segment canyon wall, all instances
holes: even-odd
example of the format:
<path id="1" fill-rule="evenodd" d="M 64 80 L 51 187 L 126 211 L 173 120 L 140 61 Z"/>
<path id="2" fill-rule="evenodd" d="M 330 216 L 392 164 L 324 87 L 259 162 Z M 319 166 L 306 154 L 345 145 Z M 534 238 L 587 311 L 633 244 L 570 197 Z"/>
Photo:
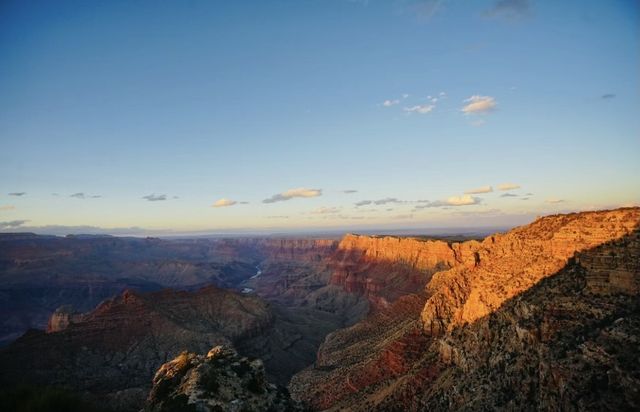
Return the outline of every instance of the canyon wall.
<path id="1" fill-rule="evenodd" d="M 467 250 L 467 258 L 458 260 L 452 268 L 434 274 L 423 295 L 409 295 L 357 324 L 329 335 L 319 350 L 316 364 L 293 377 L 290 387 L 293 395 L 317 410 L 550 410 L 632 410 L 640 407 L 637 348 L 640 331 L 640 233 L 640 208 L 549 216 L 503 235 L 490 236 L 483 241 L 459 246 Z"/>
<path id="2" fill-rule="evenodd" d="M 6 386 L 24 383 L 35 385 L 61 386 L 81 392 L 88 392 L 112 405 L 119 404 L 121 398 L 131 398 L 117 410 L 138 410 L 150 385 L 151 378 L 160 365 L 185 350 L 202 353 L 216 345 L 231 345 L 262 334 L 273 325 L 274 317 L 267 303 L 255 296 L 243 296 L 233 292 L 213 287 L 207 287 L 194 292 L 167 290 L 150 293 L 127 291 L 102 303 L 92 311 L 84 314 L 73 322 L 53 324 L 49 333 L 31 330 L 0 352 L 1 373 L 0 384 Z"/>
<path id="3" fill-rule="evenodd" d="M 361 236 L 349 234 L 340 241 L 330 263 L 332 270 L 330 283 L 340 286 L 350 293 L 357 293 L 366 296 L 375 308 L 384 308 L 400 297 L 412 293 L 419 293 L 430 279 L 433 273 L 459 265 L 473 265 L 475 260 L 474 251 L 479 242 L 471 241 L 463 243 L 449 243 L 438 240 L 425 240 L 414 238 L 402 238 L 390 236 Z"/>

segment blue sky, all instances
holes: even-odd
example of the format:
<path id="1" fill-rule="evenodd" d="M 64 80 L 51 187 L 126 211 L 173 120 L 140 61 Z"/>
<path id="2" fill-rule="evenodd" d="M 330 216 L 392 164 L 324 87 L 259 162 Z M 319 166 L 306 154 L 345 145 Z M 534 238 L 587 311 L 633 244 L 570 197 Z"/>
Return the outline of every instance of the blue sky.
<path id="1" fill-rule="evenodd" d="M 192 1 L 187 2 L 5 1 L 0 8 L 0 231 L 31 230 L 46 232 L 43 226 L 95 226 L 113 231 L 134 226 L 157 232 L 351 228 L 487 226 L 523 224 L 540 214 L 638 204 L 640 196 L 640 9 L 636 1 L 408 1 L 303 0 L 295 1 Z"/>

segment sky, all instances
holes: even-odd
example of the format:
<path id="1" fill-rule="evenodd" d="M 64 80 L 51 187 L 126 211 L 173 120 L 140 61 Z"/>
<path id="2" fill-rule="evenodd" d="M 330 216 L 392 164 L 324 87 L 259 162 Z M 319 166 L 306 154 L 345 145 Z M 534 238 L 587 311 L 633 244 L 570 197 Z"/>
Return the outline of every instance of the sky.
<path id="1" fill-rule="evenodd" d="M 0 5 L 0 231 L 140 233 L 181 233 L 304 230 L 515 226 L 549 213 L 639 205 L 640 195 L 640 6 L 637 1 L 436 0 L 146 1 L 4 1 Z"/>

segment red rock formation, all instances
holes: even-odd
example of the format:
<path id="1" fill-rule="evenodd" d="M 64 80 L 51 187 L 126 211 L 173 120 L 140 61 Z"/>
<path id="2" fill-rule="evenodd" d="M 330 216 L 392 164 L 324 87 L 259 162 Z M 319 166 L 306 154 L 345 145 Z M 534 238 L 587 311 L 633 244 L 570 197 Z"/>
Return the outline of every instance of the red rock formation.
<path id="1" fill-rule="evenodd" d="M 330 334 L 321 348 L 315 365 L 293 377 L 290 387 L 293 395 L 319 410 L 520 410 L 524 409 L 599 410 L 635 410 L 640 408 L 638 347 L 640 331 L 640 208 L 550 216 L 502 235 L 490 236 L 481 243 L 464 243 L 451 248 L 464 251 L 453 268 L 435 274 L 426 289 L 426 303 L 419 298 L 404 315 L 398 315 L 402 301 L 351 327 Z"/>
<path id="2" fill-rule="evenodd" d="M 427 286 L 428 299 L 422 314 L 422 320 L 428 333 L 437 334 L 463 324 L 472 322 L 496 310 L 507 300 L 519 294 L 563 268 L 576 253 L 628 235 L 640 224 L 640 213 L 638 208 L 598 212 L 589 212 L 550 216 L 539 219 L 529 225 L 515 229 L 504 235 L 494 235 L 485 239 L 475 252 L 477 259 L 474 265 L 459 266 L 447 271 L 436 273 Z M 633 274 L 624 270 L 611 274 L 609 264 L 614 263 L 613 257 L 610 262 L 603 262 L 607 270 L 602 276 L 615 281 L 618 289 L 633 292 L 637 291 L 636 280 Z M 594 266 L 595 262 L 591 258 L 590 265 Z M 594 286 L 597 282 L 594 278 L 591 282 Z"/>
<path id="3" fill-rule="evenodd" d="M 474 259 L 473 250 L 478 243 L 474 241 L 450 244 L 439 240 L 425 240 L 409 238 L 346 235 L 340 242 L 331 259 L 332 273 L 330 283 L 339 285 L 349 292 L 365 295 L 375 308 L 384 308 L 401 296 L 411 293 L 419 292 L 435 272 L 461 264 L 473 265 Z"/>
<path id="4" fill-rule="evenodd" d="M 75 311 L 72 306 L 65 305 L 58 308 L 51 316 L 48 323 L 46 332 L 49 333 L 58 332 L 64 330 L 72 324 L 76 323 L 81 322 L 83 318 L 82 314 Z"/>
<path id="5" fill-rule="evenodd" d="M 273 322 L 273 315 L 267 303 L 254 296 L 246 296 L 213 287 L 207 287 L 194 292 L 166 290 L 150 293 L 140 293 L 128 291 L 99 305 L 94 311 L 82 315 L 82 319 L 59 331 L 46 334 L 38 331 L 29 332 L 0 352 L 1 373 L 0 386 L 23 382 L 39 385 L 60 385 L 80 391 L 89 391 L 95 395 L 115 396 L 121 391 L 138 391 L 143 397 L 154 373 L 162 363 L 185 350 L 202 352 L 217 344 L 230 345 L 263 333 Z"/>

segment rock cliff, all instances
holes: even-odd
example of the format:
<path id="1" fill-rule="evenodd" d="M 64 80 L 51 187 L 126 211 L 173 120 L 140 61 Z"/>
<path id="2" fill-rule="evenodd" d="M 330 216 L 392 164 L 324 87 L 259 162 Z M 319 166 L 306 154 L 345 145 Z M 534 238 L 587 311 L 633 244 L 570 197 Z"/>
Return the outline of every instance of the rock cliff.
<path id="1" fill-rule="evenodd" d="M 343 287 L 347 292 L 365 295 L 374 308 L 384 308 L 401 296 L 413 293 L 420 293 L 433 274 L 439 271 L 463 264 L 473 265 L 474 261 L 473 250 L 478 242 L 454 243 L 450 244 L 440 240 L 428 240 L 387 236 L 361 236 L 349 234 L 342 239 L 331 259 L 332 273 L 330 283 Z"/>
<path id="2" fill-rule="evenodd" d="M 203 352 L 216 345 L 230 345 L 261 334 L 273 324 L 273 315 L 267 303 L 255 296 L 244 296 L 212 286 L 193 292 L 166 290 L 150 293 L 128 291 L 104 302 L 91 312 L 82 315 L 81 319 L 49 333 L 32 330 L 0 352 L 1 373 L 0 385 L 12 385 L 21 382 L 38 385 L 64 386 L 79 392 L 87 392 L 105 399 L 109 404 L 117 403 L 124 396 L 131 398 L 131 403 L 118 408 L 124 410 L 128 408 L 136 409 L 149 386 L 151 378 L 160 365 L 183 351 Z"/>
<path id="3" fill-rule="evenodd" d="M 48 333 L 52 333 L 61 331 L 65 329 L 71 325 L 71 324 L 81 322 L 83 318 L 82 314 L 77 312 L 71 305 L 63 305 L 57 309 L 51 316 L 48 323 L 46 331 Z"/>
<path id="4" fill-rule="evenodd" d="M 640 364 L 637 356 L 640 332 L 640 208 L 543 217 L 529 225 L 477 242 L 456 246 L 466 249 L 465 259 L 456 260 L 452 268 L 434 274 L 423 296 L 405 297 L 360 323 L 329 335 L 320 349 L 315 365 L 293 377 L 290 387 L 293 395 L 318 410 L 550 410 L 634 410 L 640 407 Z"/>

